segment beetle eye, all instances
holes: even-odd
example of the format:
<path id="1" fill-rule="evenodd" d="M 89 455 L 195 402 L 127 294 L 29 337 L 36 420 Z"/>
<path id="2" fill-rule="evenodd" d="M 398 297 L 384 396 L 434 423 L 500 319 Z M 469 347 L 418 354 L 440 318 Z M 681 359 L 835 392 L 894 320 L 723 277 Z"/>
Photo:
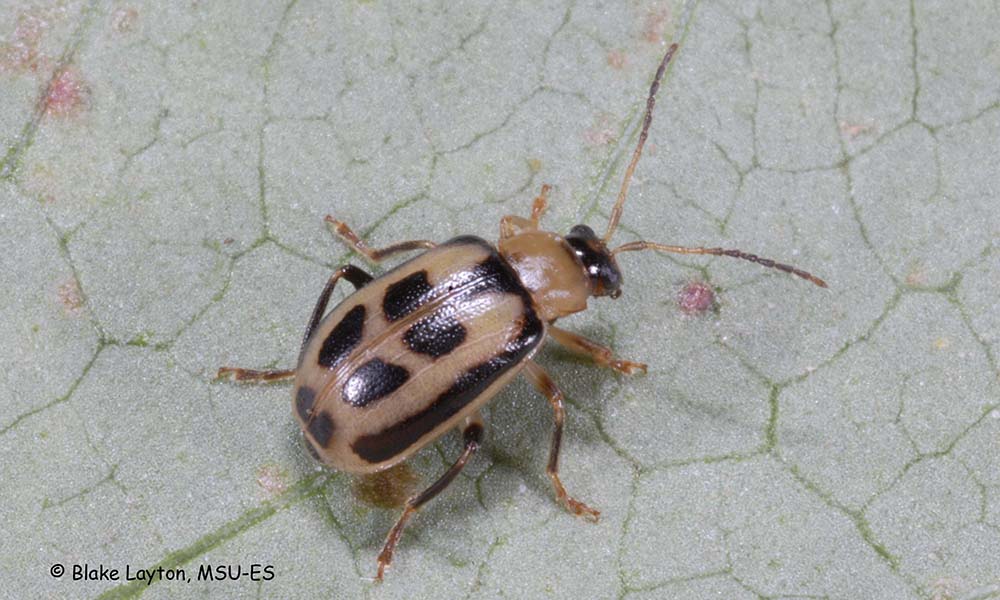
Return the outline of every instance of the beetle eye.
<path id="1" fill-rule="evenodd" d="M 610 298 L 615 299 L 619 298 L 622 294 L 622 290 L 619 288 L 609 294 Z"/>

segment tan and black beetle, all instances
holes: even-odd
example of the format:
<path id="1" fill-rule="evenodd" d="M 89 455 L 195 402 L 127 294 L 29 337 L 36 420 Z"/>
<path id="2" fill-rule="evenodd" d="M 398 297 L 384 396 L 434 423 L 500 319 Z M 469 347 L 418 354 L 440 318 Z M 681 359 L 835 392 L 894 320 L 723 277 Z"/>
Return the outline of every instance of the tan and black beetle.
<path id="1" fill-rule="evenodd" d="M 567 494 L 557 472 L 564 416 L 563 393 L 533 357 L 548 336 L 572 351 L 590 356 L 598 364 L 629 375 L 647 369 L 645 364 L 616 359 L 607 347 L 555 326 L 557 319 L 586 309 L 589 296 L 620 296 L 622 276 L 615 259 L 619 253 L 643 250 L 732 256 L 789 272 L 826 288 L 824 281 L 802 270 L 737 250 L 680 247 L 635 240 L 610 250 L 607 245 L 619 222 L 631 178 L 646 140 L 660 80 L 678 45 L 672 44 L 661 61 L 649 91 L 642 129 L 603 237 L 598 237 L 590 227 L 578 224 L 564 237 L 538 228 L 547 203 L 548 185 L 534 201 L 530 218 L 507 215 L 501 220 L 499 243 L 495 246 L 475 236 L 461 236 L 440 244 L 420 239 L 372 250 L 343 223 L 326 216 L 332 230 L 373 263 L 403 252 L 423 250 L 419 255 L 377 278 L 350 264 L 335 271 L 323 289 L 306 330 L 298 362 L 294 370 L 262 371 L 225 367 L 218 372 L 243 381 L 271 381 L 295 377 L 293 410 L 304 432 L 308 447 L 322 463 L 355 474 L 373 473 L 395 465 L 456 427 L 464 437 L 464 451 L 450 468 L 426 490 L 409 499 L 379 554 L 376 579 L 380 581 L 409 518 L 424 504 L 446 488 L 480 447 L 484 425 L 477 411 L 520 372 L 549 400 L 555 415 L 547 470 L 558 500 L 576 515 L 597 521 L 599 512 Z M 341 277 L 347 279 L 357 290 L 326 314 L 330 294 Z"/>

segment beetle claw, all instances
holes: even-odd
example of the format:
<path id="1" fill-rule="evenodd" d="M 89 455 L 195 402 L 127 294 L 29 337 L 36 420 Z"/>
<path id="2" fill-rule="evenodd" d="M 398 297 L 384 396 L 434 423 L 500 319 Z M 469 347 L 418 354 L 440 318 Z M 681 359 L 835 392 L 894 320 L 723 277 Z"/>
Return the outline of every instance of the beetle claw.
<path id="1" fill-rule="evenodd" d="M 636 362 L 624 360 L 614 360 L 611 364 L 611 366 L 614 370 L 627 375 L 633 375 L 639 373 L 640 371 L 644 374 L 648 373 L 647 366 L 645 363 Z"/>

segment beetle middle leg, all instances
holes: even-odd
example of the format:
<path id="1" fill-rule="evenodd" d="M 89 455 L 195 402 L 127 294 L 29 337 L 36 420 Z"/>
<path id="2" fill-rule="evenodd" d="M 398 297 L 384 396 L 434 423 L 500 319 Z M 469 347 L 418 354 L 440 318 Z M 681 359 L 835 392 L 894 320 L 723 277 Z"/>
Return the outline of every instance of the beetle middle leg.
<path id="1" fill-rule="evenodd" d="M 500 238 L 505 239 L 513 236 L 522 231 L 538 229 L 541 217 L 547 208 L 548 200 L 548 195 L 551 189 L 550 184 L 543 184 L 539 194 L 534 200 L 532 206 L 531 218 L 526 218 L 515 215 L 507 215 L 502 217 L 500 225 Z"/>
<path id="2" fill-rule="evenodd" d="M 465 419 L 462 426 L 462 433 L 464 441 L 464 449 L 462 453 L 452 466 L 430 486 L 419 494 L 408 499 L 402 514 L 387 536 L 386 540 L 377 560 L 378 568 L 375 580 L 382 581 L 385 569 L 391 565 L 394 551 L 410 518 L 426 503 L 443 491 L 458 475 L 470 459 L 480 447 L 483 431 L 483 424 L 480 415 L 477 413 Z"/>
<path id="3" fill-rule="evenodd" d="M 576 515 L 594 522 L 598 521 L 600 512 L 569 496 L 562 483 L 558 473 L 558 463 L 560 451 L 565 411 L 563 404 L 563 393 L 543 368 L 533 361 L 527 360 L 524 371 L 531 382 L 539 392 L 546 396 L 554 410 L 554 426 L 548 463 L 546 471 L 553 485 L 558 500 L 569 510 Z"/>
<path id="4" fill-rule="evenodd" d="M 324 219 L 330 230 L 348 245 L 374 263 L 378 263 L 388 257 L 399 253 L 417 250 L 434 248 L 437 244 L 428 240 L 413 240 L 397 243 L 383 248 L 373 249 L 365 242 L 343 222 L 328 214 Z"/>
<path id="5" fill-rule="evenodd" d="M 558 343 L 571 351 L 591 357 L 596 364 L 609 368 L 621 373 L 630 375 L 640 372 L 647 373 L 647 365 L 643 363 L 624 360 L 614 358 L 611 350 L 589 339 L 569 331 L 558 328 L 551 325 L 548 329 L 549 335 Z"/>
<path id="6" fill-rule="evenodd" d="M 363 270 L 353 265 L 348 264 L 335 271 L 328 280 L 315 306 L 305 333 L 302 344 L 303 348 L 321 321 L 336 283 L 342 278 L 346 279 L 358 290 L 372 281 L 373 277 Z"/>
<path id="7" fill-rule="evenodd" d="M 372 280 L 372 276 L 361 269 L 352 265 L 346 265 L 335 271 L 328 280 L 316 303 L 303 339 L 303 346 L 306 344 L 325 313 L 332 292 L 338 281 L 342 278 L 347 279 L 356 289 L 360 289 Z M 237 381 L 250 381 L 269 382 L 282 380 L 294 377 L 296 372 L 294 369 L 286 370 L 271 370 L 265 371 L 232 367 L 223 367 L 218 370 L 216 377 L 217 379 L 230 376 Z"/>

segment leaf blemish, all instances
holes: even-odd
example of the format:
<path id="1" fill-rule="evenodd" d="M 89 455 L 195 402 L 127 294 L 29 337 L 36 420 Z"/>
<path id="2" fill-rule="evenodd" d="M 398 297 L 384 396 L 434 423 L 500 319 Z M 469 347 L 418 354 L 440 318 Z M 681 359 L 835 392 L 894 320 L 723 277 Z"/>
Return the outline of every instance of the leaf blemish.
<path id="1" fill-rule="evenodd" d="M 678 294 L 677 300 L 677 304 L 681 311 L 687 315 L 694 316 L 699 316 L 716 307 L 716 300 L 713 288 L 707 283 L 700 281 L 693 281 L 686 284 Z"/>
<path id="2" fill-rule="evenodd" d="M 67 67 L 56 73 L 52 79 L 42 98 L 42 111 L 46 116 L 55 117 L 65 117 L 77 115 L 85 108 L 90 95 L 90 89 L 76 69 Z"/>

